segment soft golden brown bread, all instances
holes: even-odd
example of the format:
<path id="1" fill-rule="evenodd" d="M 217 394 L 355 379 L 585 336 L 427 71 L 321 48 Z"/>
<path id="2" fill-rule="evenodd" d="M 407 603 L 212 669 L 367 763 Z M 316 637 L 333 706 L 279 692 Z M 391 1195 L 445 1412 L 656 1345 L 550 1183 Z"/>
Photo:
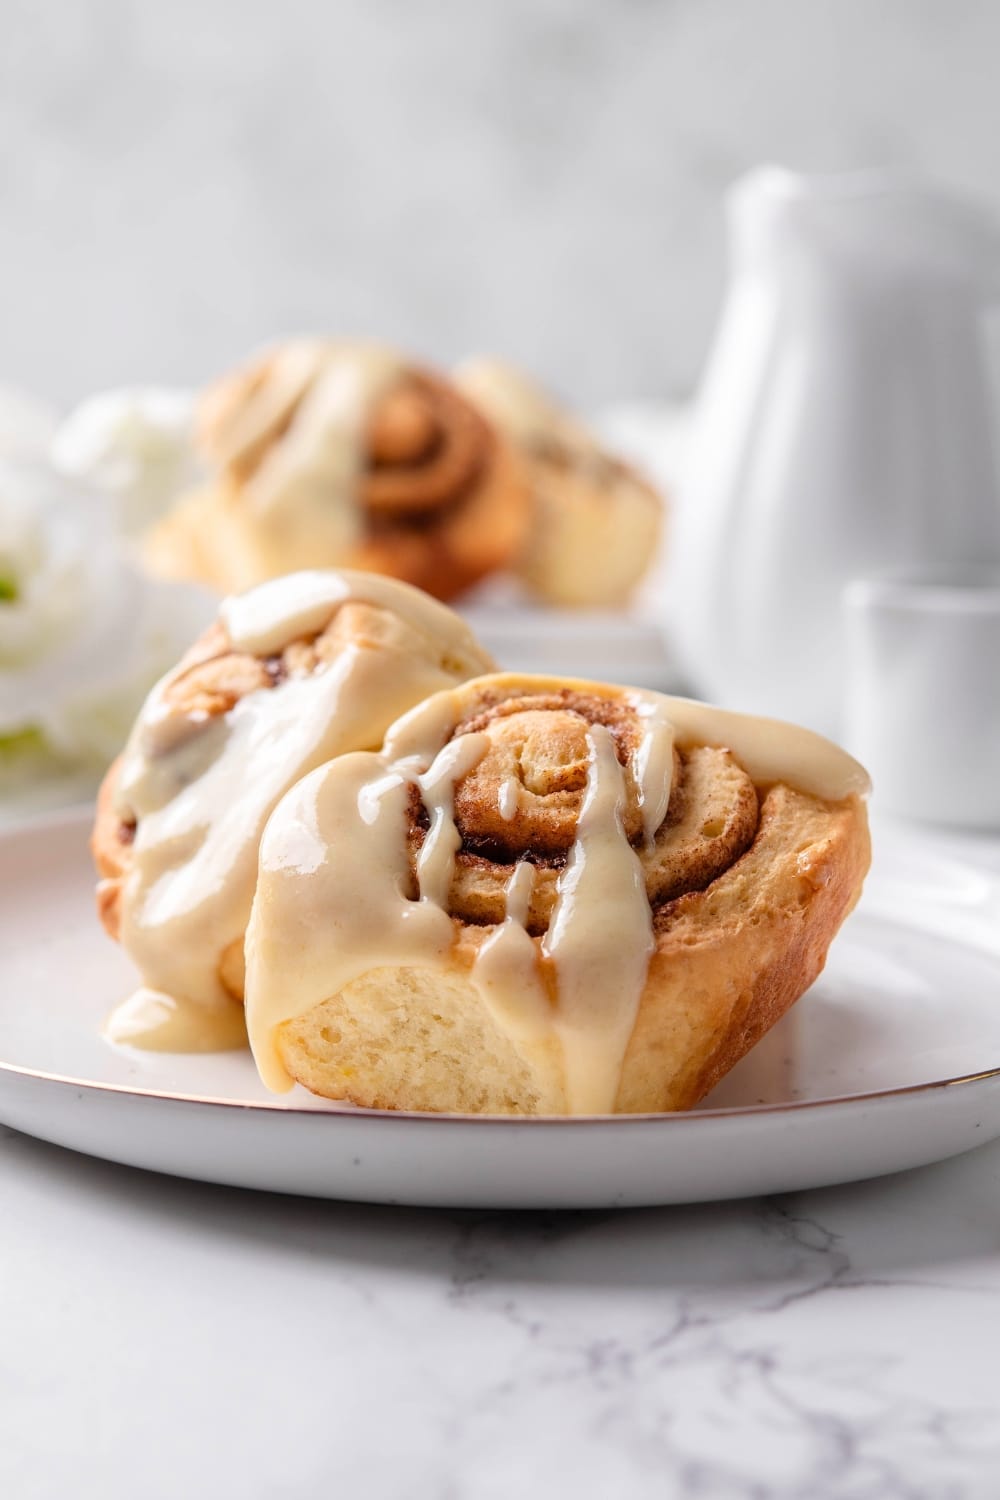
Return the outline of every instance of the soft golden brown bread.
<path id="1" fill-rule="evenodd" d="M 815 981 L 834 935 L 858 898 L 870 855 L 865 803 L 856 792 L 831 800 L 759 775 L 756 784 L 727 742 L 699 743 L 679 732 L 674 752 L 674 780 L 665 816 L 649 844 L 643 838 L 635 761 L 650 696 L 600 685 L 533 688 L 531 679 L 487 678 L 452 693 L 451 739 L 485 734 L 486 748 L 471 770 L 456 780 L 452 808 L 457 837 L 448 902 L 455 942 L 445 966 L 373 960 L 366 971 L 276 1027 L 275 1046 L 286 1073 L 315 1093 L 371 1108 L 561 1114 L 570 1108 L 566 1060 L 557 1031 L 514 1030 L 485 998 L 476 966 L 504 920 L 512 872 L 518 861 L 532 864 L 533 891 L 523 919 L 552 1008 L 558 1012 L 560 976 L 545 943 L 587 798 L 592 753 L 588 735 L 596 724 L 609 731 L 626 778 L 617 816 L 637 856 L 652 917 L 653 948 L 620 1069 L 613 1107 L 618 1112 L 681 1110 L 695 1105 Z M 282 872 L 268 872 L 265 857 L 258 896 L 264 965 L 283 910 Z M 421 892 L 416 867 L 430 828 L 424 797 L 414 784 L 406 816 L 411 901 Z M 303 817 L 303 787 L 278 808 L 272 827 Z M 340 860 L 365 857 L 346 842 L 335 850 Z M 340 920 L 317 891 L 325 922 Z M 294 986 L 294 959 L 286 975 Z"/>
<path id="2" fill-rule="evenodd" d="M 606 451 L 592 434 L 560 408 L 521 373 L 497 361 L 481 359 L 466 362 L 455 374 L 458 384 L 507 437 L 517 453 L 532 506 L 531 525 L 514 567 L 539 600 L 566 607 L 605 607 L 625 604 L 650 566 L 658 544 L 664 509 L 660 493 L 632 466 Z"/>
<path id="3" fill-rule="evenodd" d="M 446 379 L 375 346 L 302 339 L 282 345 L 217 383 L 203 396 L 200 413 L 201 446 L 214 477 L 210 485 L 182 499 L 147 541 L 151 566 L 171 576 L 195 577 L 225 592 L 242 590 L 279 573 L 312 566 L 347 566 L 403 579 L 443 599 L 452 598 L 498 567 L 506 565 L 521 545 L 528 523 L 527 497 L 512 449 L 493 425 Z"/>

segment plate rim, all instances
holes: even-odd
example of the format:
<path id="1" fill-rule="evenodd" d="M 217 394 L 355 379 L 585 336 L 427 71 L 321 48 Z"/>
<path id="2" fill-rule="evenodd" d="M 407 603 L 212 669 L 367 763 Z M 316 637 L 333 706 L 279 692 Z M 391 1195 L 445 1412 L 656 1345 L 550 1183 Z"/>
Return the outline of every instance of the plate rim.
<path id="1" fill-rule="evenodd" d="M 328 1101 L 330 1108 L 282 1103 L 280 1099 L 269 1100 L 229 1098 L 96 1081 L 0 1060 L 0 1075 L 83 1091 L 90 1095 L 111 1095 L 154 1100 L 170 1105 L 193 1105 L 250 1111 L 275 1116 L 427 1123 L 441 1125 L 511 1126 L 520 1129 L 544 1126 L 635 1126 L 671 1123 L 677 1126 L 699 1120 L 733 1120 L 873 1103 L 976 1085 L 1000 1078 L 1000 1064 L 968 1073 L 889 1088 L 800 1100 L 692 1110 L 617 1114 L 559 1115 L 514 1115 L 374 1109 Z M 85 828 L 93 816 L 93 804 L 79 802 L 33 814 L 0 826 L 0 847 L 35 833 Z"/>
<path id="2" fill-rule="evenodd" d="M 970 1073 L 887 1089 L 812 1099 L 706 1109 L 618 1114 L 562 1115 L 516 1115 L 371 1109 L 329 1101 L 331 1108 L 286 1105 L 279 1101 L 231 1099 L 99 1082 L 0 1061 L 1 1074 L 98 1094 L 150 1099 L 169 1104 L 185 1104 L 252 1111 L 287 1117 L 359 1119 L 439 1124 L 510 1125 L 521 1129 L 540 1126 L 615 1126 L 690 1122 L 700 1120 L 728 1120 L 872 1103 L 988 1082 L 1000 1078 L 1000 1065 Z"/>

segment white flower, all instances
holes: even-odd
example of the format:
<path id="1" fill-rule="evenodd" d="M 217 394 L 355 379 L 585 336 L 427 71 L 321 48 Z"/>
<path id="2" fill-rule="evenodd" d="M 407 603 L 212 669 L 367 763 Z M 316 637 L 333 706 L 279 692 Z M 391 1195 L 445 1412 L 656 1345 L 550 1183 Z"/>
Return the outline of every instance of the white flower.
<path id="1" fill-rule="evenodd" d="M 55 410 L 43 401 L 7 386 L 0 386 L 0 457 L 45 461 L 58 423 Z"/>
<path id="2" fill-rule="evenodd" d="M 42 466 L 0 460 L 0 779 L 16 756 L 22 781 L 26 754 L 41 775 L 51 761 L 100 768 L 118 750 L 147 691 L 214 615 L 214 601 L 202 589 L 148 579 L 138 570 L 115 535 L 107 497 L 75 487 Z"/>
<path id="3" fill-rule="evenodd" d="M 200 472 L 193 437 L 195 397 L 187 391 L 156 388 L 135 388 L 103 392 L 85 400 L 58 426 L 51 444 L 52 462 L 60 472 L 109 495 L 113 501 L 115 525 L 127 536 L 138 536 L 164 512 L 180 493 L 197 481 Z"/>

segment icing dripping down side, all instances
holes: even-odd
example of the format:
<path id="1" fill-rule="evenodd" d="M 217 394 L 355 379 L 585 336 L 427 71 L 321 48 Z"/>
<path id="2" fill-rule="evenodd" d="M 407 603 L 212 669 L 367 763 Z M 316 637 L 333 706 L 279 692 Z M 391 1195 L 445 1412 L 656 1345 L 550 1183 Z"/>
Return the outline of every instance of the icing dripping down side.
<path id="1" fill-rule="evenodd" d="M 232 999 L 229 1004 L 211 1008 L 141 986 L 115 1008 L 104 1023 L 103 1035 L 114 1044 L 136 1047 L 143 1051 L 194 1053 L 244 1050 L 248 1042 L 243 1007 Z"/>
<path id="2" fill-rule="evenodd" d="M 387 642 L 348 637 L 334 657 L 311 673 L 247 693 L 227 712 L 205 723 L 179 711 L 166 696 L 172 675 L 154 688 L 129 739 L 119 773 L 116 798 L 119 815 L 138 819 L 130 871 L 123 890 L 121 938 L 148 987 L 173 996 L 176 1005 L 195 1005 L 220 1013 L 223 1034 L 235 1002 L 220 978 L 227 957 L 241 968 L 243 940 L 255 887 L 260 836 L 270 812 L 291 784 L 332 757 L 378 746 L 388 725 L 409 706 L 488 664 L 467 626 L 449 610 L 406 584 L 347 571 L 312 571 L 281 578 L 223 603 L 219 617 L 232 648 L 265 657 L 328 626 L 341 605 L 355 600 L 390 612 L 398 628 Z M 133 1007 L 108 1035 L 129 1027 L 131 1045 L 147 1046 L 159 1026 L 138 1027 Z M 171 1025 L 179 1050 L 196 1029 Z"/>
<path id="3" fill-rule="evenodd" d="M 460 840 L 452 812 L 453 786 L 479 762 L 487 747 L 486 734 L 461 736 L 439 751 L 428 769 L 376 755 L 343 757 L 309 776 L 289 794 L 263 839 L 261 880 L 248 935 L 247 1017 L 251 1043 L 264 1083 L 280 1092 L 291 1085 L 274 1043 L 277 1029 L 370 970 L 395 965 L 441 970 L 451 957 L 455 937 L 447 907 Z M 577 837 L 564 871 L 550 931 L 540 946 L 525 930 L 535 873 L 529 861 L 516 863 L 507 886 L 506 916 L 477 951 L 469 977 L 499 1026 L 517 1043 L 557 1037 L 564 1059 L 568 1105 L 573 1114 L 612 1111 L 624 1055 L 639 1005 L 652 946 L 652 921 L 640 864 L 623 831 L 626 782 L 609 731 L 599 725 L 589 730 L 589 777 Z M 416 866 L 417 892 L 410 890 L 406 816 L 411 785 L 419 786 L 430 823 Z M 543 959 L 555 975 L 551 1000 L 543 978 Z"/>
<path id="4" fill-rule="evenodd" d="M 552 1006 L 541 976 L 536 945 L 525 928 L 535 879 L 534 867 L 525 860 L 515 865 L 506 890 L 506 913 L 504 922 L 498 925 L 479 949 L 473 967 L 473 982 L 496 1022 L 515 1042 L 534 1042 L 546 1036 L 552 1029 Z"/>
<path id="5" fill-rule="evenodd" d="M 666 816 L 672 789 L 675 733 L 667 700 L 637 705 L 643 728 L 641 741 L 635 757 L 635 779 L 637 784 L 645 845 L 651 846 L 657 832 Z"/>
<path id="6" fill-rule="evenodd" d="M 451 919 L 435 901 L 415 899 L 407 846 L 407 819 L 412 780 L 380 756 L 362 752 L 341 757 L 301 780 L 282 803 L 282 816 L 269 822 L 261 847 L 262 874 L 247 935 L 247 1025 L 252 1051 L 264 1084 L 277 1093 L 292 1086 L 275 1044 L 276 1032 L 283 1022 L 297 1018 L 368 971 L 390 965 L 441 968 L 455 941 Z"/>
<path id="7" fill-rule="evenodd" d="M 417 859 L 417 877 L 421 900 L 431 902 L 447 910 L 454 873 L 455 856 L 461 845 L 461 837 L 455 825 L 453 813 L 454 787 L 479 763 L 488 748 L 488 737 L 484 734 L 471 734 L 452 741 L 441 750 L 428 771 L 416 778 L 431 823 Z"/>
<path id="8" fill-rule="evenodd" d="M 557 1005 L 553 1023 L 563 1048 L 568 1109 L 575 1114 L 612 1112 L 616 1098 L 625 1051 L 632 1032 L 654 945 L 651 914 L 641 864 L 624 833 L 625 777 L 608 730 L 598 725 L 589 730 L 590 764 L 587 789 L 574 844 L 559 882 L 557 901 L 541 950 L 556 972 Z"/>

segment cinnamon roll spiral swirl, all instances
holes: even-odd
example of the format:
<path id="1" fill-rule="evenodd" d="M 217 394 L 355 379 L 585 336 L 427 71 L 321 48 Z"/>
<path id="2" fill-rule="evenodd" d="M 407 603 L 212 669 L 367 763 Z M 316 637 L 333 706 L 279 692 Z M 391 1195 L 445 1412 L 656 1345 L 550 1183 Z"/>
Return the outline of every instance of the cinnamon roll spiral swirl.
<path id="1" fill-rule="evenodd" d="M 156 571 L 200 579 L 227 592 L 244 589 L 283 572 L 314 566 L 345 566 L 397 577 L 447 600 L 510 560 L 528 525 L 527 497 L 511 449 L 495 428 L 450 382 L 379 345 L 303 338 L 283 344 L 209 388 L 199 406 L 200 445 L 215 481 L 209 488 L 185 498 L 148 539 L 147 554 Z"/>
<path id="2" fill-rule="evenodd" d="M 264 1082 L 279 1090 L 295 1079 L 317 1094 L 375 1107 L 539 1114 L 684 1109 L 696 1103 L 814 981 L 836 930 L 857 899 L 868 862 L 865 772 L 843 752 L 809 732 L 640 691 L 575 681 L 499 674 L 435 695 L 390 728 L 382 754 L 345 756 L 307 777 L 282 800 L 267 827 L 248 942 L 247 1025 Z"/>

